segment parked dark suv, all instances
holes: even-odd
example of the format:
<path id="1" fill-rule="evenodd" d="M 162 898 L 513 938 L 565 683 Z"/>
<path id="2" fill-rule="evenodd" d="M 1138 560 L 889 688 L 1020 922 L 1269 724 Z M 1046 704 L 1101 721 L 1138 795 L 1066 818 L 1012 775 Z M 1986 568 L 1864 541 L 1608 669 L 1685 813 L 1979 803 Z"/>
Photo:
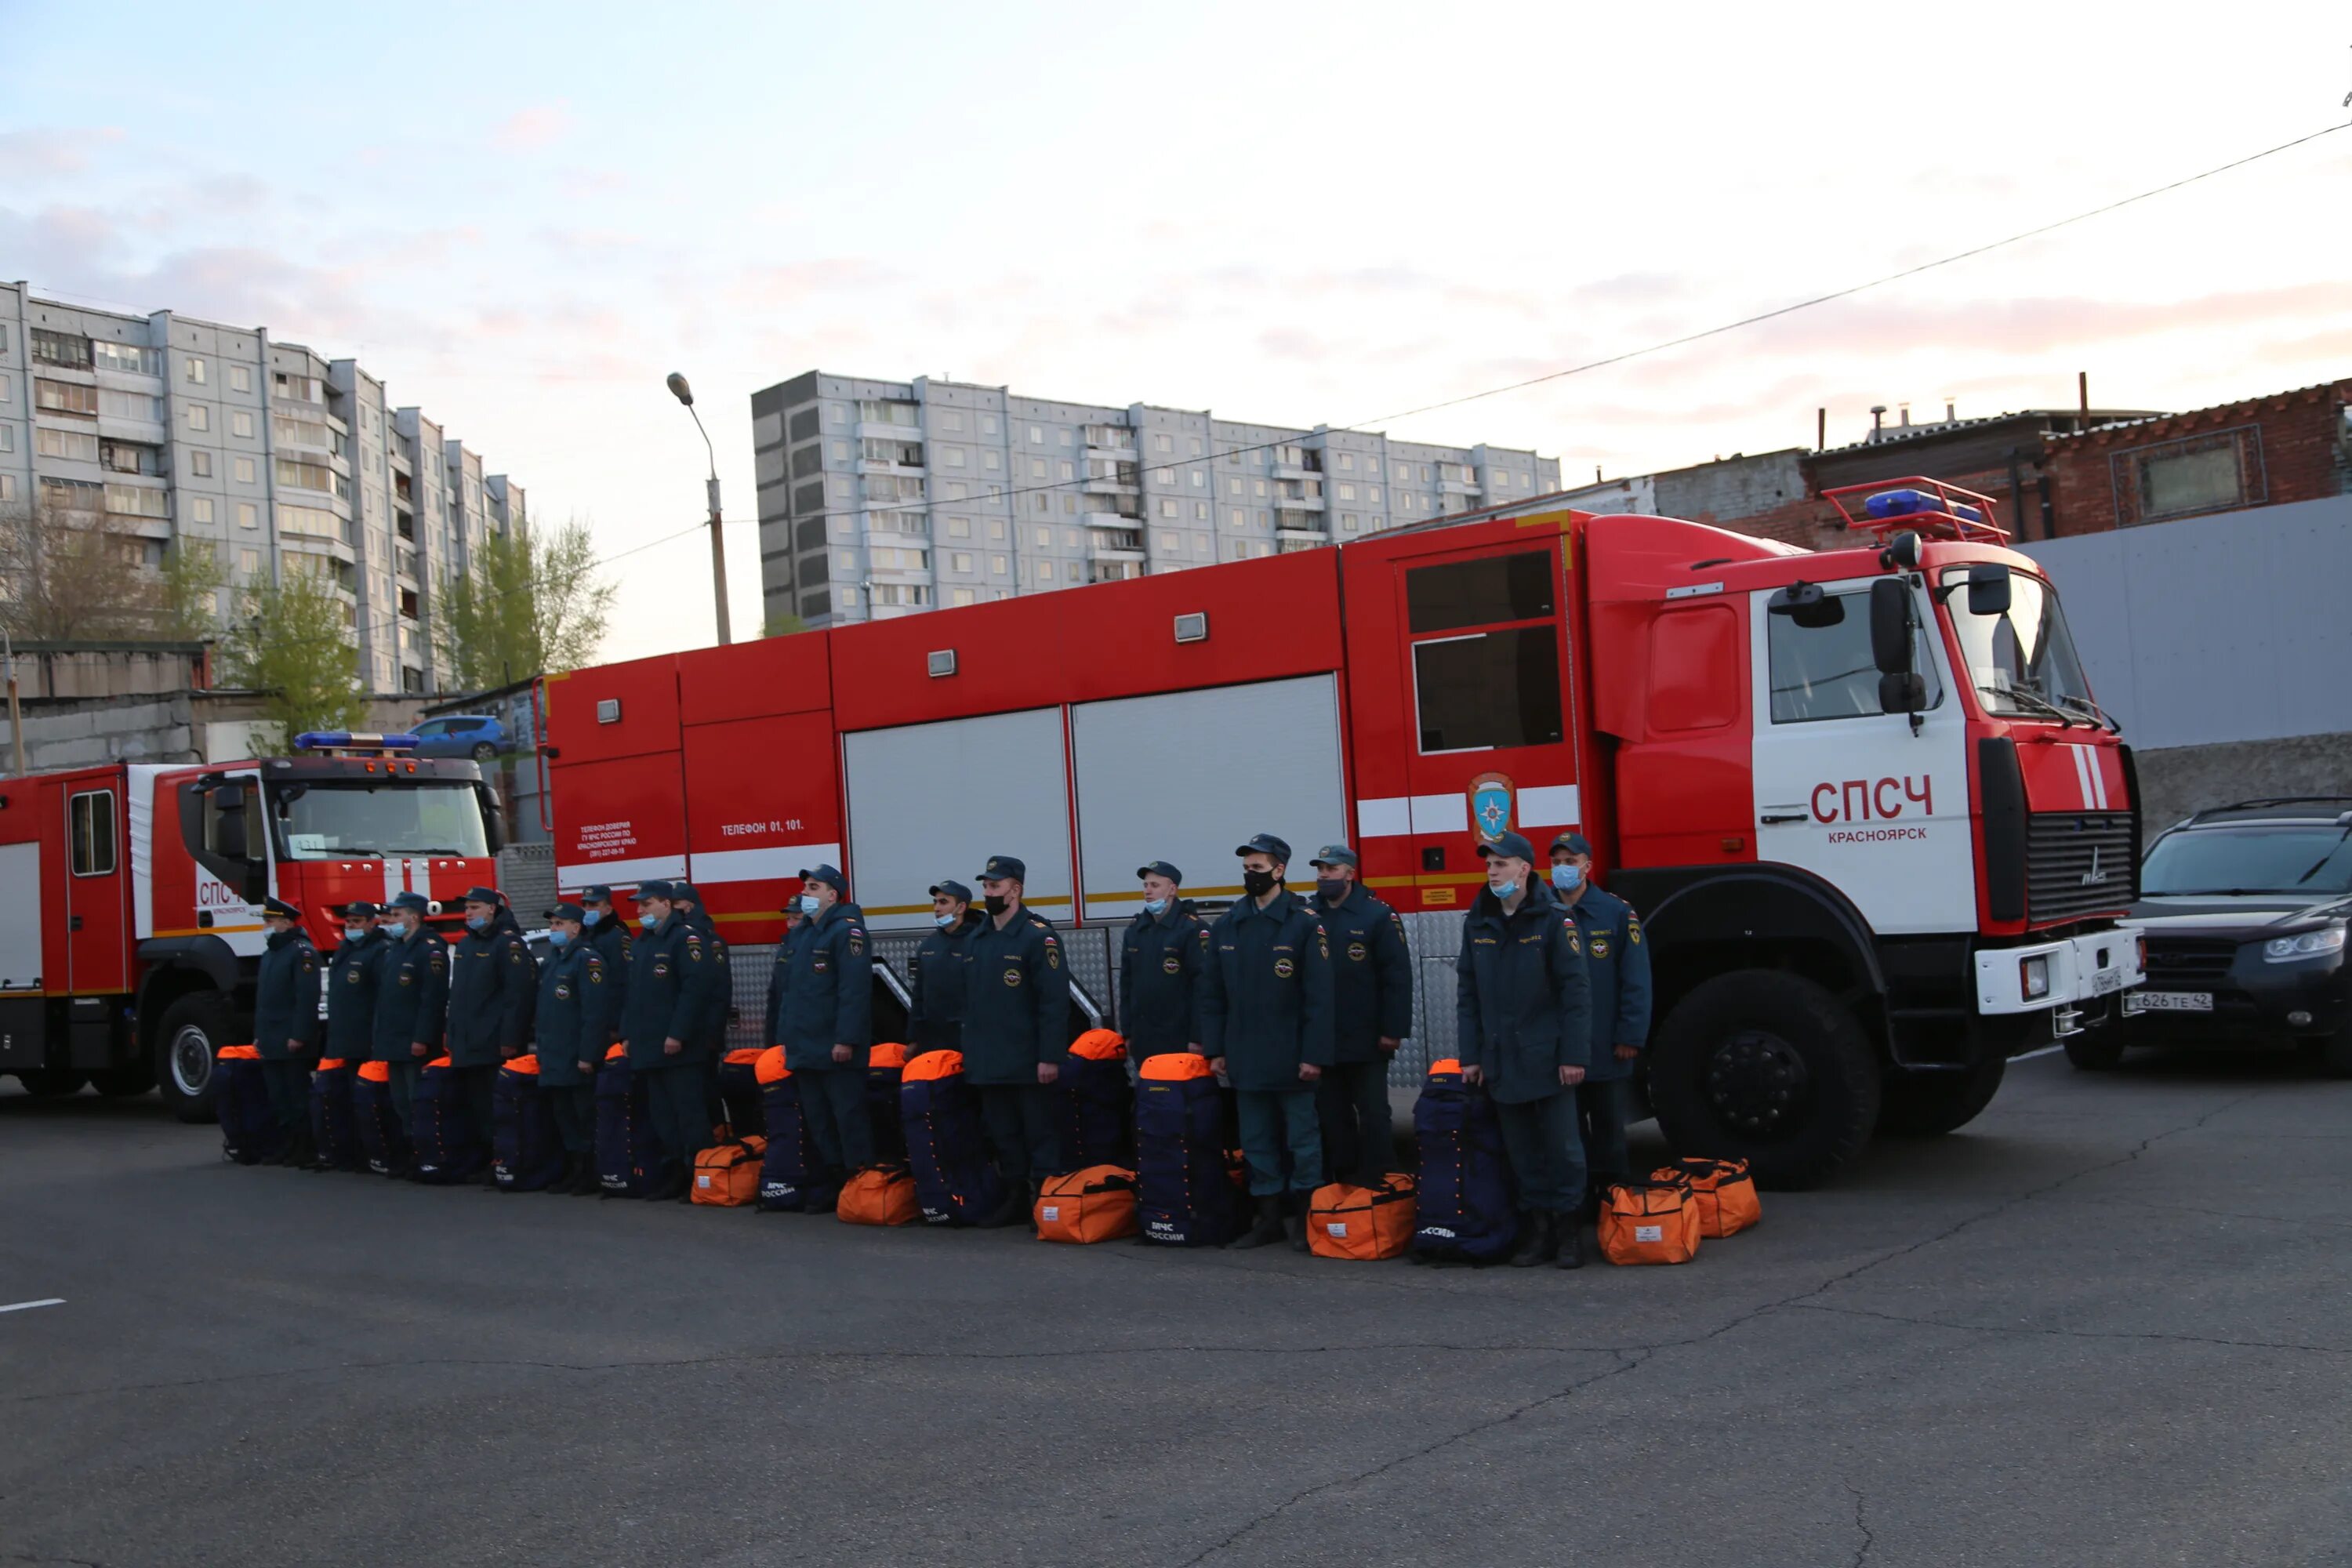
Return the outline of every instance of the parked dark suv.
<path id="1" fill-rule="evenodd" d="M 2236 1045 L 2316 1044 L 2331 1074 L 2352 1077 L 2352 983 L 2347 983 L 2347 929 L 2352 919 L 2352 795 L 2255 800 L 2199 813 L 2163 833 L 2142 864 L 2141 894 L 2129 920 L 2145 933 L 2147 981 L 2124 998 L 2122 1028 L 2103 1031 L 2069 1055 L 2080 1068 L 2112 1067 L 2125 1046 L 2182 1043 Z"/>

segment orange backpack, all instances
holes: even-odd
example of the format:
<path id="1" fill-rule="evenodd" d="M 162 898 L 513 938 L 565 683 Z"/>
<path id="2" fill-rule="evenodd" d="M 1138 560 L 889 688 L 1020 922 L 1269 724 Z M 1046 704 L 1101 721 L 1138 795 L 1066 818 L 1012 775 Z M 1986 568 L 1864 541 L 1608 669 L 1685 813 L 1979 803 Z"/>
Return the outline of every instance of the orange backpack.
<path id="1" fill-rule="evenodd" d="M 758 1195 L 766 1138 L 753 1133 L 735 1142 L 723 1142 L 696 1154 L 690 1195 L 692 1204 L 719 1206 L 749 1206 Z"/>
<path id="2" fill-rule="evenodd" d="M 1368 1187 L 1336 1182 L 1316 1189 L 1311 1197 L 1307 1228 L 1310 1249 L 1315 1256 L 1349 1260 L 1376 1260 L 1401 1257 L 1407 1249 L 1417 1229 L 1414 1177 L 1404 1173 L 1389 1173 L 1379 1186 Z"/>
<path id="3" fill-rule="evenodd" d="M 889 1226 L 916 1225 L 922 1217 L 913 1178 L 904 1164 L 887 1163 L 869 1166 L 850 1176 L 841 1186 L 836 1207 L 837 1218 L 847 1224 Z"/>
<path id="4" fill-rule="evenodd" d="M 1628 1265 L 1687 1263 L 1696 1255 L 1701 1240 L 1699 1208 L 1688 1183 L 1677 1177 L 1674 1181 L 1623 1184 L 1611 1186 L 1601 1206 L 1597 1230 L 1601 1249 L 1612 1264 Z"/>
<path id="5" fill-rule="evenodd" d="M 1089 1244 L 1138 1235 L 1139 1227 L 1137 1211 L 1137 1180 L 1135 1172 L 1116 1165 L 1099 1164 L 1045 1179 L 1034 1206 L 1035 1230 L 1040 1240 L 1066 1243 Z"/>
<path id="6" fill-rule="evenodd" d="M 1703 1158 L 1685 1158 L 1652 1173 L 1654 1181 L 1682 1180 L 1689 1184 L 1699 1214 L 1702 1237 L 1710 1239 L 1722 1239 L 1757 1224 L 1760 1218 L 1760 1204 L 1747 1160 L 1727 1161 Z"/>

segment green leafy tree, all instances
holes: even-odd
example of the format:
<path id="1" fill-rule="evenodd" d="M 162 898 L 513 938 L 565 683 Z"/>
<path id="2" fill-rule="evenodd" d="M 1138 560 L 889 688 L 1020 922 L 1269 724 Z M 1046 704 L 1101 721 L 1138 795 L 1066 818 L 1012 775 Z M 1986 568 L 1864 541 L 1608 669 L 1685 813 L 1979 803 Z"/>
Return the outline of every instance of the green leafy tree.
<path id="1" fill-rule="evenodd" d="M 367 709 L 358 678 L 355 640 L 346 607 L 327 580 L 306 572 L 289 569 L 279 584 L 259 585 L 245 594 L 241 616 L 231 624 L 222 647 L 224 671 L 230 684 L 265 693 L 264 720 L 255 730 L 256 744 L 273 753 L 289 750 L 292 737 L 308 730 L 343 730 L 362 727 Z"/>
<path id="2" fill-rule="evenodd" d="M 574 669 L 593 659 L 605 635 L 617 588 L 598 574 L 594 547 L 587 526 L 575 520 L 556 528 L 488 536 L 475 552 L 474 571 L 439 588 L 435 616 L 436 637 L 457 689 L 486 690 L 538 676 Z"/>
<path id="3" fill-rule="evenodd" d="M 763 627 L 763 637 L 778 637 L 794 635 L 809 629 L 807 621 L 796 612 L 780 611 L 772 614 L 768 617 Z"/>
<path id="4" fill-rule="evenodd" d="M 219 598 L 226 579 L 216 546 L 209 541 L 184 536 L 174 542 L 164 561 L 161 574 L 158 629 L 169 640 L 191 642 L 217 637 L 222 630 Z"/>

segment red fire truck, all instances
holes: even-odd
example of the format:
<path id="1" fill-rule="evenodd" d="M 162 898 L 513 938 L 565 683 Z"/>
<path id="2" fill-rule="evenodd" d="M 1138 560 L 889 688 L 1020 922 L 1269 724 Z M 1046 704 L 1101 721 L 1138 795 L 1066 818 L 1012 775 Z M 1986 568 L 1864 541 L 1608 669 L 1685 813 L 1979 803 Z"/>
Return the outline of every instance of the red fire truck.
<path id="1" fill-rule="evenodd" d="M 472 761 L 418 761 L 404 754 L 411 738 L 333 732 L 298 737 L 295 756 L 205 766 L 110 764 L 0 781 L 0 1068 L 37 1094 L 73 1093 L 87 1080 L 106 1094 L 134 1095 L 156 1085 L 183 1121 L 206 1121 L 216 1047 L 248 1037 L 255 972 L 265 940 L 260 903 L 272 895 L 299 906 L 322 952 L 340 943 L 341 905 L 415 889 L 436 901 L 432 922 L 451 934 L 464 890 L 495 878 L 496 802 Z"/>
<path id="2" fill-rule="evenodd" d="M 2137 806 L 2130 753 L 2093 703 L 2054 593 L 2031 560 L 2005 548 L 1987 499 L 1919 479 L 1838 497 L 1857 543 L 1817 553 L 1683 521 L 1559 510 L 1481 515 L 1279 556 L 587 669 L 547 683 L 557 876 L 562 888 L 689 875 L 732 941 L 773 942 L 801 868 L 841 864 L 877 931 L 925 926 L 933 881 L 971 876 L 992 852 L 1025 858 L 1028 902 L 1059 922 L 1123 921 L 1138 908 L 1137 866 L 1164 858 L 1190 872 L 1195 900 L 1237 897 L 1234 846 L 1265 830 L 1300 847 L 1352 841 L 1370 886 L 1409 916 L 1462 911 L 1484 880 L 1476 847 L 1509 828 L 1542 845 L 1570 827 L 1591 839 L 1605 882 L 1641 911 L 1657 984 L 1646 1092 L 1669 1142 L 1689 1152 L 1746 1157 L 1780 1185 L 1820 1182 L 1853 1160 L 1874 1129 L 1933 1134 L 1964 1124 L 1991 1099 L 2011 1055 L 2107 1021 L 2115 994 L 2143 978 L 2138 942 L 2114 921 L 2134 897 Z M 1451 987 L 1436 964 L 1424 1017 L 1450 1027 Z"/>

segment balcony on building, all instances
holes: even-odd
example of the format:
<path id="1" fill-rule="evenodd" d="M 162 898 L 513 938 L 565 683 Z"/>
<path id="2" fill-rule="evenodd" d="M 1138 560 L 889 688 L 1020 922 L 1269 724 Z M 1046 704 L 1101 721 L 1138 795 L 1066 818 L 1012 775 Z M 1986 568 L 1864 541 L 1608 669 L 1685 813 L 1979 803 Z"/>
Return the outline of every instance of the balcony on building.
<path id="1" fill-rule="evenodd" d="M 920 439 L 908 439 L 904 432 L 893 437 L 863 437 L 856 469 L 859 474 L 922 476 L 925 467 L 924 447 Z"/>
<path id="2" fill-rule="evenodd" d="M 1102 528 L 1094 529 L 1088 535 L 1087 553 L 1090 560 L 1098 561 L 1140 563 L 1147 559 L 1144 534 L 1140 528 Z"/>
<path id="3" fill-rule="evenodd" d="M 1326 510 L 1326 497 L 1318 493 L 1280 494 L 1274 499 L 1274 506 L 1278 510 L 1320 514 Z"/>
<path id="4" fill-rule="evenodd" d="M 1132 463 L 1094 458 L 1089 460 L 1083 488 L 1084 493 L 1114 495 L 1137 492 L 1140 488 L 1138 465 Z"/>
<path id="5" fill-rule="evenodd" d="M 1319 480 L 1323 473 L 1321 450 L 1286 444 L 1275 447 L 1270 456 L 1270 473 L 1275 478 L 1292 480 L 1302 480 L 1312 478 Z"/>
<path id="6" fill-rule="evenodd" d="M 1084 437 L 1088 450 L 1132 456 L 1137 452 L 1137 432 L 1124 426 L 1090 425 L 1085 427 Z"/>
<path id="7" fill-rule="evenodd" d="M 1080 514 L 1081 522 L 1091 530 L 1120 531 L 1139 529 L 1145 522 L 1141 503 L 1139 500 L 1121 504 L 1132 507 L 1132 510 L 1093 510 Z"/>
<path id="8" fill-rule="evenodd" d="M 1140 560 L 1109 559 L 1098 559 L 1089 563 L 1088 583 L 1097 584 L 1130 580 L 1144 576 L 1148 569 Z"/>
<path id="9" fill-rule="evenodd" d="M 1439 479 L 1438 488 L 1444 494 L 1452 497 L 1475 497 L 1481 493 L 1481 488 L 1474 478 L 1465 477 L 1462 470 L 1449 467 L 1450 471 Z"/>

